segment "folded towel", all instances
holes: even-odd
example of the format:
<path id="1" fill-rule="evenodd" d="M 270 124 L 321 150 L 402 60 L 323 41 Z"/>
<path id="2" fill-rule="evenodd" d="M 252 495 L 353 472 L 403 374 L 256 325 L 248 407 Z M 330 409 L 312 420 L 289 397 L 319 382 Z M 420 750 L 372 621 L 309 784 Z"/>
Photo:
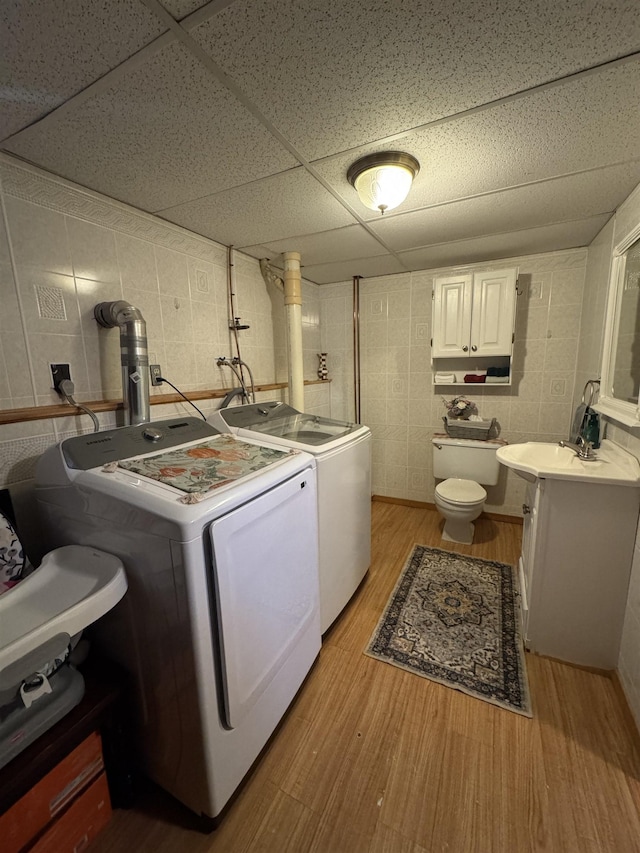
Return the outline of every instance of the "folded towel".
<path id="1" fill-rule="evenodd" d="M 464 377 L 464 383 L 484 383 L 486 379 L 485 374 L 466 374 Z"/>
<path id="2" fill-rule="evenodd" d="M 507 366 L 505 367 L 489 367 L 487 370 L 487 376 L 502 377 L 509 375 L 509 367 Z"/>
<path id="3" fill-rule="evenodd" d="M 456 382 L 456 374 L 452 372 L 453 373 L 436 372 L 434 379 L 435 384 L 450 384 Z"/>
<path id="4" fill-rule="evenodd" d="M 487 375 L 486 380 L 486 384 L 502 384 L 509 383 L 510 379 L 509 375 L 503 376 L 493 376 Z"/>

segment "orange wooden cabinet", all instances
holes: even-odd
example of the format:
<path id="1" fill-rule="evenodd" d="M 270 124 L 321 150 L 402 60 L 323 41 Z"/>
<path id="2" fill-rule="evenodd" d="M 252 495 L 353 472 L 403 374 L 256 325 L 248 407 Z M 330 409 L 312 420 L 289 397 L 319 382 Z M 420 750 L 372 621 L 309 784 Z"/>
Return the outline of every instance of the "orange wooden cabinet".
<path id="1" fill-rule="evenodd" d="M 29 853 L 81 853 L 107 824 L 111 816 L 111 808 L 107 780 L 103 771 L 90 786 L 74 800 L 68 809 L 61 814 L 29 850 Z"/>
<path id="2" fill-rule="evenodd" d="M 3 853 L 19 853 L 46 829 L 45 833 L 35 844 L 34 850 L 60 852 L 82 848 L 62 844 L 74 827 L 67 828 L 70 820 L 77 821 L 76 826 L 79 840 L 93 832 L 92 838 L 108 820 L 111 813 L 111 807 L 104 769 L 102 746 L 100 734 L 94 731 L 5 812 L 0 815 L 0 835 Z M 47 846 L 46 838 L 56 838 L 56 846 Z M 72 818 L 67 817 L 73 812 Z"/>

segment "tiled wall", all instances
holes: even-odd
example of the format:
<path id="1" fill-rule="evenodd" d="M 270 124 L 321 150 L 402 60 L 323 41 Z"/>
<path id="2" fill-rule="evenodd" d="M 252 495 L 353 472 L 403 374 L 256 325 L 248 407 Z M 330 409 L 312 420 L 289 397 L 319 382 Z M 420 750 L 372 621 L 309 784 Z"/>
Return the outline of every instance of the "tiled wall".
<path id="1" fill-rule="evenodd" d="M 513 364 L 513 383 L 510 387 L 433 386 L 430 356 L 433 278 L 437 275 L 458 273 L 457 267 L 362 280 L 360 288 L 362 419 L 373 431 L 373 493 L 433 503 L 435 483 L 432 472 L 431 434 L 442 429 L 443 401 L 461 393 L 475 401 L 482 418 L 498 418 L 502 437 L 511 442 L 567 438 L 572 418 L 580 320 L 587 253 L 585 249 L 564 252 L 501 260 L 464 269 L 519 268 L 520 277 Z M 323 346 L 328 352 L 329 364 L 350 361 L 352 310 L 351 283 L 320 288 Z M 502 468 L 498 486 L 488 488 L 487 509 L 509 515 L 520 515 L 524 494 L 524 481 Z M 353 417 L 351 374 L 332 376 L 332 415 Z"/>
<path id="2" fill-rule="evenodd" d="M 228 325 L 227 248 L 7 157 L 0 154 L 0 409 L 11 409 L 61 403 L 51 386 L 50 363 L 69 362 L 77 400 L 121 399 L 119 329 L 100 329 L 92 316 L 97 302 L 126 299 L 138 308 L 146 320 L 150 361 L 161 364 L 163 375 L 183 391 L 228 387 L 236 383 L 229 369 L 216 367 L 217 356 L 234 356 Z M 240 333 L 242 358 L 249 364 L 257 384 L 287 380 L 283 295 L 273 286 L 266 287 L 256 260 L 235 254 L 236 314 L 251 328 Z M 48 446 L 67 436 L 93 428 L 87 416 L 0 425 L 0 487 L 9 486 L 19 504 L 24 487 L 28 490 L 38 456 Z M 303 281 L 303 334 L 305 379 L 316 379 L 320 343 L 320 302 L 317 285 Z M 305 409 L 321 414 L 329 414 L 330 385 L 306 387 Z M 186 405 L 152 406 L 151 415 L 154 419 L 195 412 Z M 116 426 L 115 414 L 99 415 L 102 427 Z M 206 413 L 219 405 L 217 400 L 196 404 Z M 151 393 L 171 393 L 169 386 L 162 386 Z M 262 396 L 273 398 L 285 392 L 269 392 Z"/>
<path id="3" fill-rule="evenodd" d="M 640 188 L 638 188 L 617 211 L 616 215 L 600 233 L 590 246 L 583 313 L 579 356 L 581 368 L 580 380 L 588 374 L 582 370 L 584 364 L 593 375 L 599 376 L 603 334 L 605 302 L 608 286 L 611 256 L 614 247 L 621 243 L 640 220 Z M 636 536 L 618 668 L 621 681 L 637 723 L 640 729 L 640 535 Z M 640 429 L 627 427 L 604 420 L 604 433 L 607 438 L 626 448 L 640 460 Z"/>
<path id="4" fill-rule="evenodd" d="M 355 417 L 354 394 L 354 348 L 353 325 L 353 286 L 350 282 L 323 286 L 319 288 L 322 351 L 327 353 L 327 364 L 329 376 L 332 380 L 330 390 L 331 416 L 340 420 L 353 421 Z"/>

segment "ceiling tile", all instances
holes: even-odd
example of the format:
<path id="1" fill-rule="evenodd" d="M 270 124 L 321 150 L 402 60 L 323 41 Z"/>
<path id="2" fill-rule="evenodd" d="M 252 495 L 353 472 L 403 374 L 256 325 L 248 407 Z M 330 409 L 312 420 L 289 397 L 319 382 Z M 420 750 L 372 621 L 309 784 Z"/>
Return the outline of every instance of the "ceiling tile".
<path id="1" fill-rule="evenodd" d="M 398 215 L 381 217 L 369 225 L 393 251 L 400 251 L 484 235 L 501 234 L 511 229 L 515 222 L 519 230 L 565 221 L 580 220 L 600 213 L 612 213 L 621 200 L 627 197 L 640 180 L 640 161 L 634 164 L 628 164 L 562 178 Z"/>
<path id="2" fill-rule="evenodd" d="M 157 211 L 162 217 L 227 245 L 241 246 L 267 243 L 294 235 L 325 231 L 353 223 L 353 218 L 327 190 L 303 169 L 299 168 L 165 210 Z"/>
<path id="3" fill-rule="evenodd" d="M 400 273 L 405 273 L 408 269 L 391 255 L 383 255 L 383 256 L 364 258 L 332 263 L 320 264 L 307 266 L 303 264 L 303 274 L 304 278 L 317 284 L 327 284 L 350 279 L 356 275 L 370 277 Z"/>
<path id="4" fill-rule="evenodd" d="M 28 123 L 60 104 L 64 105 L 13 137 L 5 148 L 70 180 L 147 210 L 256 257 L 275 256 L 287 248 L 301 252 L 308 278 L 321 282 L 402 271 L 398 251 L 410 266 L 493 258 L 586 244 L 608 212 L 620 203 L 640 177 L 640 52 L 607 67 L 609 61 L 640 50 L 640 16 L 631 0 L 532 0 L 528 4 L 499 0 L 481 5 L 475 0 L 232 0 L 160 0 L 186 30 L 163 33 L 162 10 L 147 0 L 66 0 L 3 3 L 6 28 L 13 40 L 7 53 L 16 88 L 5 87 L 5 121 Z M 385 218 L 362 207 L 346 179 L 347 166 L 361 155 L 392 147 L 408 151 L 420 159 L 421 170 L 405 203 Z M 192 36 L 208 51 L 212 62 L 200 62 Z M 319 176 L 345 201 L 343 205 L 314 176 Z M 592 69 L 566 80 L 555 79 Z"/>
<path id="5" fill-rule="evenodd" d="M 321 264 L 329 257 L 334 261 L 339 261 L 385 254 L 387 250 L 363 227 L 359 225 L 353 225 L 342 228 L 309 235 L 293 237 L 280 241 L 273 241 L 262 247 L 268 249 L 269 254 L 260 256 L 272 258 L 286 251 L 296 251 L 300 253 L 304 264 L 312 265 Z M 249 250 L 241 247 L 243 252 Z"/>
<path id="6" fill-rule="evenodd" d="M 240 0 L 193 30 L 194 37 L 307 158 L 318 158 L 429 122 L 630 53 L 640 43 L 640 17 L 633 2 L 617 3 L 607 8 L 580 0 L 540 0 L 528 3 L 499 2 L 478 4 L 477 0 L 430 0 L 345 0 L 320 4 L 316 0 Z"/>
<path id="7" fill-rule="evenodd" d="M 0 92 L 0 138 L 3 139 L 47 113 L 128 58 L 163 32 L 165 28 L 158 19 L 143 3 L 126 0 L 112 0 L 108 3 L 97 3 L 93 0 L 48 0 L 44 3 L 24 2 L 3 3 L 0 7 L 0 30 L 2 34 L 3 82 Z"/>
<path id="8" fill-rule="evenodd" d="M 413 271 L 468 264 L 492 260 L 587 246 L 610 218 L 606 214 L 577 222 L 563 223 L 519 231 L 454 242 L 400 253 L 399 256 L 408 269 Z"/>
<path id="9" fill-rule="evenodd" d="M 368 146 L 312 164 L 318 172 L 365 220 L 378 220 L 379 214 L 363 207 L 346 178 L 347 168 L 358 158 L 374 151 L 395 148 L 409 152 L 419 160 L 421 168 L 407 199 L 396 211 L 410 210 L 497 189 L 638 158 L 640 133 L 640 64 L 639 60 L 555 87 L 407 135 L 390 146 L 382 144 Z"/>
<path id="10" fill-rule="evenodd" d="M 264 127 L 179 44 L 173 44 L 152 57 L 147 63 L 109 89 L 58 116 L 54 114 L 22 133 L 8 146 L 10 150 L 58 174 L 113 197 L 150 211 L 171 206 L 292 167 L 297 162 Z"/>
<path id="11" fill-rule="evenodd" d="M 160 0 L 162 6 L 177 20 L 181 20 L 196 10 L 206 5 L 209 0 Z"/>
<path id="12" fill-rule="evenodd" d="M 258 244 L 259 245 L 245 246 L 242 247 L 238 250 L 243 253 L 257 259 L 272 259 L 275 257 L 275 253 L 270 249 L 264 245 Z"/>

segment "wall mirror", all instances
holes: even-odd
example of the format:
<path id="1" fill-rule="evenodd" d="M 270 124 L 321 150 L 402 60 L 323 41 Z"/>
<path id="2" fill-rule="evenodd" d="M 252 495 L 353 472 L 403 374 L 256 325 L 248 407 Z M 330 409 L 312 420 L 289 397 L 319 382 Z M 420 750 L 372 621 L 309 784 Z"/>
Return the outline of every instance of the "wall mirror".
<path id="1" fill-rule="evenodd" d="M 639 393 L 640 387 L 640 223 L 613 252 L 605 328 L 600 396 L 596 409 L 608 417 L 628 426 L 640 427 Z"/>

